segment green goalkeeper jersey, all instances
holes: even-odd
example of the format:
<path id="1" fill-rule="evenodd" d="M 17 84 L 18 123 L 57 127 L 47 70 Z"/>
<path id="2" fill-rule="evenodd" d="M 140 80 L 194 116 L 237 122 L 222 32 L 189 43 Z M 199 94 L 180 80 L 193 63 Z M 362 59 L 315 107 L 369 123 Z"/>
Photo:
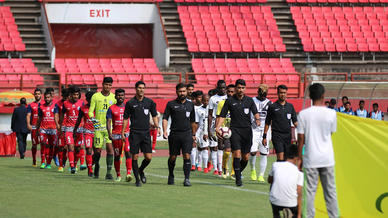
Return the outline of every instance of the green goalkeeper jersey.
<path id="1" fill-rule="evenodd" d="M 105 130 L 106 128 L 106 115 L 108 110 L 111 105 L 116 104 L 115 94 L 111 93 L 107 96 L 104 96 L 101 92 L 97 92 L 99 93 L 96 93 L 92 96 L 89 111 L 89 117 L 93 119 L 93 117 L 99 121 L 101 126 L 98 130 Z"/>

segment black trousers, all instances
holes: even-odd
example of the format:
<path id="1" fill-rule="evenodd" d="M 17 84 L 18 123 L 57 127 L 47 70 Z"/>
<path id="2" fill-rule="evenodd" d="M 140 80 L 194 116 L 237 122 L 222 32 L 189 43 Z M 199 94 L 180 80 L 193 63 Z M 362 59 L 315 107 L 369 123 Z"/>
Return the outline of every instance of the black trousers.
<path id="1" fill-rule="evenodd" d="M 26 150 L 26 145 L 27 145 L 26 141 L 28 133 L 25 133 L 17 132 L 16 135 L 17 136 L 18 150 L 21 158 L 24 157 Z"/>

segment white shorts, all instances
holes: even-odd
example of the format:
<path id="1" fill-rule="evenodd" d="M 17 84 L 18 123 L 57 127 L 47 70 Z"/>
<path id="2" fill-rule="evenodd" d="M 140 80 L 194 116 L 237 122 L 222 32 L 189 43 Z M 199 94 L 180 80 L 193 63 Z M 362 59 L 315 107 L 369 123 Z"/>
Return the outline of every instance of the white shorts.
<path id="1" fill-rule="evenodd" d="M 196 135 L 197 146 L 200 148 L 207 148 L 209 145 L 209 138 L 206 142 L 203 138 L 203 135 L 198 135 L 197 137 Z"/>
<path id="2" fill-rule="evenodd" d="M 252 144 L 252 146 L 250 152 L 255 152 L 259 151 L 260 153 L 264 155 L 268 155 L 269 153 L 269 141 L 270 141 L 267 136 L 267 145 L 265 146 L 263 146 L 262 141 L 263 140 L 262 136 L 264 131 L 253 131 Z M 268 134 L 267 135 L 268 137 Z"/>

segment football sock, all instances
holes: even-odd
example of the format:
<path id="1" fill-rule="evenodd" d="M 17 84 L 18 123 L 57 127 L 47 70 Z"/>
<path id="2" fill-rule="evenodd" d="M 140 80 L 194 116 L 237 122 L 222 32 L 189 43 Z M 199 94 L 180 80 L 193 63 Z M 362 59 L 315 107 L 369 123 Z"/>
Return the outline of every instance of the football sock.
<path id="1" fill-rule="evenodd" d="M 193 149 L 192 147 L 191 156 L 191 165 L 196 165 L 196 159 L 197 153 L 197 149 L 195 146 Z"/>
<path id="2" fill-rule="evenodd" d="M 264 175 L 267 165 L 267 155 L 261 155 L 260 158 L 260 175 Z"/>
<path id="3" fill-rule="evenodd" d="M 37 148 L 36 146 L 32 146 L 31 150 L 32 152 L 33 163 L 35 166 L 36 162 L 36 158 Z"/>
<path id="4" fill-rule="evenodd" d="M 83 165 L 84 165 L 85 161 L 85 149 L 82 148 L 80 151 L 80 164 Z"/>
<path id="5" fill-rule="evenodd" d="M 174 176 L 174 172 L 175 164 L 176 161 L 175 160 L 171 160 L 169 157 L 168 161 L 169 175 L 170 176 Z"/>
<path id="6" fill-rule="evenodd" d="M 63 163 L 62 162 L 63 166 L 64 168 L 66 166 L 67 158 L 67 152 L 65 149 L 63 152 L 63 161 L 62 159 Z"/>
<path id="7" fill-rule="evenodd" d="M 248 161 L 246 161 L 242 159 L 241 158 L 240 165 L 240 171 L 242 172 L 246 167 L 248 163 Z"/>
<path id="8" fill-rule="evenodd" d="M 74 161 L 74 165 L 76 168 L 79 158 L 80 160 L 80 151 L 76 149 L 75 150 L 75 156 L 74 154 L 75 158 Z"/>
<path id="9" fill-rule="evenodd" d="M 198 150 L 197 154 L 198 152 L 198 167 L 202 167 L 202 161 L 203 157 L 202 159 L 203 150 L 201 151 Z"/>
<path id="10" fill-rule="evenodd" d="M 211 151 L 211 155 L 212 165 L 213 165 L 215 170 L 217 170 L 217 151 Z"/>
<path id="11" fill-rule="evenodd" d="M 249 159 L 249 163 L 250 163 L 251 170 L 255 170 L 256 159 L 256 155 L 252 156 L 252 154 Z"/>
<path id="12" fill-rule="evenodd" d="M 93 155 L 93 160 L 95 167 L 98 167 L 99 169 L 99 162 L 101 155 L 101 153 L 99 152 L 95 152 Z"/>
<path id="13" fill-rule="evenodd" d="M 46 162 L 46 164 L 50 164 L 48 163 L 49 159 L 50 148 L 46 147 L 45 146 L 44 151 Z"/>
<path id="14" fill-rule="evenodd" d="M 58 146 L 54 146 L 53 149 L 53 157 L 57 156 L 59 151 L 59 147 Z"/>
<path id="15" fill-rule="evenodd" d="M 223 156 L 223 166 L 221 166 L 225 169 L 228 169 L 228 163 L 230 156 L 230 152 L 228 151 L 224 151 Z"/>
<path id="16" fill-rule="evenodd" d="M 53 153 L 54 151 L 52 147 L 50 148 L 45 148 L 47 149 L 46 152 L 47 150 L 46 158 L 47 164 L 51 164 L 51 160 L 53 159 Z"/>
<path id="17" fill-rule="evenodd" d="M 132 160 L 133 162 L 132 158 L 126 158 L 126 163 L 127 175 L 130 174 L 131 174 L 132 168 Z"/>
<path id="18" fill-rule="evenodd" d="M 89 173 L 90 172 L 92 172 L 92 155 L 88 154 L 86 156 L 86 161 Z"/>
<path id="19" fill-rule="evenodd" d="M 152 160 L 143 159 L 142 163 L 139 169 L 140 171 L 144 171 L 144 169 L 148 166 L 151 161 Z"/>
<path id="20" fill-rule="evenodd" d="M 120 156 L 115 156 L 114 159 L 114 165 L 117 177 L 121 176 L 120 171 Z"/>
<path id="21" fill-rule="evenodd" d="M 134 176 L 136 180 L 137 183 L 139 181 L 138 168 L 138 160 L 132 159 L 132 167 Z"/>
<path id="22" fill-rule="evenodd" d="M 191 165 L 190 166 L 191 161 L 190 159 L 186 160 L 188 159 L 184 159 L 183 163 L 183 167 L 185 179 L 189 179 L 190 175 Z"/>
<path id="23" fill-rule="evenodd" d="M 68 151 L 69 163 L 71 168 L 75 167 L 74 166 L 74 151 Z"/>
<path id="24" fill-rule="evenodd" d="M 204 168 L 207 168 L 208 160 L 209 156 L 207 148 L 206 150 L 203 150 L 202 152 L 202 156 L 203 164 Z"/>
<path id="25" fill-rule="evenodd" d="M 234 158 L 233 161 L 233 165 L 236 178 L 236 180 L 241 180 L 241 176 L 240 165 L 240 159 L 238 158 Z"/>
<path id="26" fill-rule="evenodd" d="M 45 146 L 43 145 L 42 144 L 40 149 L 41 155 L 41 163 L 45 163 Z"/>
<path id="27" fill-rule="evenodd" d="M 106 158 L 107 170 L 107 174 L 111 174 L 112 167 L 113 163 L 113 155 L 111 154 L 107 154 Z"/>
<path id="28" fill-rule="evenodd" d="M 218 171 L 221 172 L 222 172 L 222 164 L 223 154 L 223 150 L 218 150 L 217 153 L 217 157 L 218 163 L 217 161 Z"/>
<path id="29" fill-rule="evenodd" d="M 62 167 L 63 166 L 62 162 L 63 164 L 63 150 L 62 149 L 58 151 L 58 157 L 60 166 L 58 167 Z"/>

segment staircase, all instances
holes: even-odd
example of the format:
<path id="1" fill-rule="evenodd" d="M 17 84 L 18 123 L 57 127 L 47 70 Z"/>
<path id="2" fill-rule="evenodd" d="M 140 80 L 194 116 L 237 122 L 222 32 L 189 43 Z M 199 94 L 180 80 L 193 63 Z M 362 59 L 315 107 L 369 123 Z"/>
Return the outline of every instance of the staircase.
<path id="1" fill-rule="evenodd" d="M 50 71 L 50 61 L 46 44 L 46 42 L 41 23 L 39 22 L 41 13 L 40 3 L 36 0 L 6 0 L 2 5 L 11 7 L 12 12 L 19 31 L 22 39 L 26 46 L 26 51 L 22 53 L 23 58 L 31 58 L 40 72 L 46 72 Z"/>
<path id="2" fill-rule="evenodd" d="M 170 50 L 170 70 L 177 72 L 186 72 L 191 70 L 191 56 L 188 50 L 185 37 L 182 29 L 177 8 L 177 4 L 172 0 L 165 0 L 159 4 L 160 10 L 162 18 L 163 24 L 164 25 Z"/>

